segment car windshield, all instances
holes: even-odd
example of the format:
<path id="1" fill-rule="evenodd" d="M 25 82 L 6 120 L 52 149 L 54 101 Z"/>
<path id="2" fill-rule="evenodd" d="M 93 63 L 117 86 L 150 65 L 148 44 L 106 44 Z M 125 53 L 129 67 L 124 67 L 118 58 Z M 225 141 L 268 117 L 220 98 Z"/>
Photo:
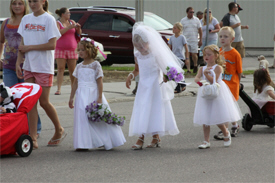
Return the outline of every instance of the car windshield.
<path id="1" fill-rule="evenodd" d="M 169 22 L 162 18 L 157 15 L 153 14 L 149 15 L 144 15 L 144 24 L 149 26 L 155 29 L 156 30 L 161 30 L 172 29 L 173 27 L 173 25 L 169 23 Z M 135 18 L 135 16 L 131 16 L 133 17 L 134 20 Z"/>

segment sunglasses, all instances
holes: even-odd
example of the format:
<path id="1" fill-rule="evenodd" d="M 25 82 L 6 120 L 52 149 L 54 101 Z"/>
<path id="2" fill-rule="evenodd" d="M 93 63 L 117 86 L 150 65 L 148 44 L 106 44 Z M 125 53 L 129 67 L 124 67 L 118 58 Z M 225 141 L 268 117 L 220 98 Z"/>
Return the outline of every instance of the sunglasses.
<path id="1" fill-rule="evenodd" d="M 208 12 L 211 13 L 211 11 Z M 206 11 L 205 13 L 207 13 Z"/>
<path id="2" fill-rule="evenodd" d="M 194 11 L 190 11 L 189 13 L 194 13 Z"/>

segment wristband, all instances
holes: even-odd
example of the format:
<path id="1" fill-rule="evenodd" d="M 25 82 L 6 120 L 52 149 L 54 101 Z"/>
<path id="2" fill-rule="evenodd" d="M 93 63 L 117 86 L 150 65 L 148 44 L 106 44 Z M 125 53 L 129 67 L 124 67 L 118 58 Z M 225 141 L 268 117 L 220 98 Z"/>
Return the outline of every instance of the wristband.
<path id="1" fill-rule="evenodd" d="M 186 58 L 186 60 L 188 59 L 190 58 Z"/>
<path id="2" fill-rule="evenodd" d="M 134 80 L 135 77 L 133 73 L 131 73 L 133 72 L 129 73 L 128 78 L 131 74 L 132 75 L 132 79 L 130 80 Z"/>

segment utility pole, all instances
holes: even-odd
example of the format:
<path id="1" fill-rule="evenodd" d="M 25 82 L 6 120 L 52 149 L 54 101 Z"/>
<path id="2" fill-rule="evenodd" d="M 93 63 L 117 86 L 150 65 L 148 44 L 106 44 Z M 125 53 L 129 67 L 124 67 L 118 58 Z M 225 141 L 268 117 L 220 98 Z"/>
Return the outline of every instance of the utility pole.
<path id="1" fill-rule="evenodd" d="M 136 22 L 139 22 L 144 20 L 144 0 L 136 0 L 135 13 L 136 14 L 135 18 Z"/>
<path id="2" fill-rule="evenodd" d="M 207 19 L 206 24 L 206 35 L 205 40 L 205 44 L 206 46 L 208 42 L 209 28 L 209 0 L 207 0 L 207 11 L 206 9 L 207 13 L 206 18 Z"/>

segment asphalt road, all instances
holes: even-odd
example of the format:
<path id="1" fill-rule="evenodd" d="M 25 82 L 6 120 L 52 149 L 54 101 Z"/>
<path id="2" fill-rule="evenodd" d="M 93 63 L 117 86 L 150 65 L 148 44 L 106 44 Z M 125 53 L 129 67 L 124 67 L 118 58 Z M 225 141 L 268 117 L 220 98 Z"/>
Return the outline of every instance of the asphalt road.
<path id="1" fill-rule="evenodd" d="M 68 108 L 67 103 L 69 96 L 69 86 L 64 86 L 62 95 L 58 96 L 53 95 L 56 89 L 52 89 L 50 99 L 55 106 L 59 116 L 62 125 L 68 134 L 60 146 L 56 147 L 46 147 L 47 143 L 53 134 L 54 130 L 52 123 L 40 107 L 39 112 L 42 122 L 42 133 L 38 141 L 39 145 L 39 149 L 33 151 L 29 157 L 23 158 L 16 156 L 5 156 L 0 159 L 0 182 L 275 182 L 275 143 L 274 128 L 270 128 L 266 126 L 254 126 L 250 132 L 245 132 L 242 127 L 238 137 L 232 139 L 232 145 L 227 148 L 223 147 L 223 142 L 214 140 L 213 136 L 219 129 L 215 126 L 211 127 L 211 149 L 201 150 L 196 147 L 203 141 L 203 135 L 202 128 L 193 126 L 193 116 L 195 105 L 196 96 L 189 95 L 183 96 L 178 96 L 172 100 L 172 105 L 180 134 L 175 136 L 166 136 L 162 138 L 162 148 L 146 149 L 136 152 L 129 148 L 136 142 L 137 138 L 133 137 L 128 137 L 129 123 L 133 106 L 133 96 L 126 95 L 122 93 L 105 93 L 110 97 L 116 94 L 118 99 L 120 94 L 129 99 L 121 102 L 114 102 L 110 103 L 112 111 L 127 118 L 127 122 L 122 128 L 127 141 L 124 146 L 119 147 L 109 151 L 101 149 L 96 149 L 85 152 L 76 152 L 73 148 L 73 110 Z M 253 60 L 245 60 L 246 68 L 250 67 L 256 69 L 258 62 Z M 252 95 L 252 86 L 251 84 L 252 76 L 243 81 L 248 83 L 246 89 L 248 94 Z M 247 111 L 247 106 L 241 99 L 238 102 L 244 115 Z M 113 85 L 106 85 L 105 89 L 111 90 Z M 151 139 L 147 137 L 145 144 L 150 143 Z M 190 86 L 189 90 L 195 90 L 194 86 Z"/>

